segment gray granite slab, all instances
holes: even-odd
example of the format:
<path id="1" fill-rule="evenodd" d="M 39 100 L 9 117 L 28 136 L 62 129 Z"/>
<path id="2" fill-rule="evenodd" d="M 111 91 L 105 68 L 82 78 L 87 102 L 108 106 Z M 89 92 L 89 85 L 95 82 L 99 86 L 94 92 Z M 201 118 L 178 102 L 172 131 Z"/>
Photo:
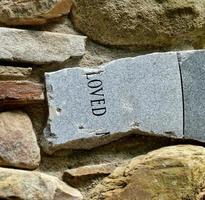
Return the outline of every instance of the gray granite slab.
<path id="1" fill-rule="evenodd" d="M 158 53 L 135 57 L 136 58 L 127 58 L 116 60 L 93 69 L 89 68 L 73 68 L 45 74 L 49 109 L 49 114 L 48 125 L 44 132 L 45 139 L 43 143 L 44 149 L 50 153 L 61 148 L 72 148 L 76 149 L 83 148 L 91 148 L 111 141 L 117 138 L 122 137 L 131 132 L 136 131 L 140 131 L 152 134 L 159 134 L 179 137 L 183 137 L 183 109 L 181 85 L 180 72 L 177 57 L 177 53 Z"/>
<path id="2" fill-rule="evenodd" d="M 178 55 L 179 58 L 182 77 L 183 88 L 184 104 L 184 132 L 185 138 L 189 138 L 198 140 L 205 141 L 205 51 L 193 51 L 179 52 Z"/>

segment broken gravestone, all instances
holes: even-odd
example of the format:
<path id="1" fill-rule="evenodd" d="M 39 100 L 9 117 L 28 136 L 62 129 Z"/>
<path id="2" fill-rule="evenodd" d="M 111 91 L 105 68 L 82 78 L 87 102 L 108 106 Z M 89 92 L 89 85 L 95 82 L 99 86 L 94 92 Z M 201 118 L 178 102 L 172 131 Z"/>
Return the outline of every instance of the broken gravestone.
<path id="1" fill-rule="evenodd" d="M 110 142 L 131 133 L 144 133 L 164 135 L 173 137 L 194 139 L 204 142 L 205 136 L 205 50 L 187 51 L 163 53 L 157 53 L 130 58 L 119 59 L 95 68 L 72 68 L 46 74 L 46 79 L 47 95 L 49 106 L 49 116 L 47 128 L 45 130 L 44 148 L 48 153 L 52 153 L 57 150 L 63 148 L 69 148 L 78 149 L 83 148 L 87 149 Z"/>
<path id="2" fill-rule="evenodd" d="M 141 56 L 134 58 L 126 58 L 113 61 L 96 68 L 80 68 L 64 69 L 60 71 L 45 74 L 46 81 L 47 95 L 49 107 L 49 114 L 48 125 L 44 132 L 45 139 L 43 143 L 44 150 L 48 153 L 52 153 L 57 150 L 62 148 L 83 149 L 87 149 L 110 142 L 133 132 L 157 134 L 173 136 L 183 138 L 183 109 L 181 77 L 177 52 L 170 53 L 158 53 Z"/>

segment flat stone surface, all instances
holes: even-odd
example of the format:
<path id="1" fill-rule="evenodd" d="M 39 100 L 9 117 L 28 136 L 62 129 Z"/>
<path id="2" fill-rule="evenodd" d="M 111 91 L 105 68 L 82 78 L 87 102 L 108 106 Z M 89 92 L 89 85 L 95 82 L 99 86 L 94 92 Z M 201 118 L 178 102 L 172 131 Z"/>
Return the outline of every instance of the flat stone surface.
<path id="1" fill-rule="evenodd" d="M 183 137 L 183 111 L 180 72 L 176 53 L 158 53 L 132 58 L 128 58 L 116 60 L 94 69 L 88 68 L 78 68 L 66 69 L 59 71 L 45 74 L 49 109 L 49 116 L 47 128 L 44 132 L 45 137 L 45 141 L 42 145 L 47 152 L 51 153 L 56 150 L 62 148 L 90 148 L 107 143 L 119 137 L 123 137 L 131 131 L 140 131 L 153 134 L 162 134 L 180 137 Z"/>
<path id="2" fill-rule="evenodd" d="M 4 168 L 0 168 L 0 199 L 8 199 L 12 200 L 16 199 L 21 200 L 82 200 L 83 197 L 79 190 L 76 189 L 69 186 L 57 178 L 56 177 L 37 172 L 31 172 L 22 170 L 8 169 Z"/>
<path id="3" fill-rule="evenodd" d="M 48 63 L 55 62 L 64 62 L 72 56 L 73 57 L 83 56 L 85 49 L 85 38 L 87 37 L 82 36 L 65 34 L 48 32 L 44 31 L 35 31 L 18 29 L 6 28 L 0 27 L 0 60 L 12 61 L 19 62 L 26 62 L 38 64 Z"/>
<path id="4" fill-rule="evenodd" d="M 17 67 L 9 66 L 0 66 L 0 78 L 3 79 L 10 78 L 15 79 L 19 78 L 17 79 L 23 79 L 27 78 L 31 75 L 32 71 L 32 68 L 28 67 L 28 68 Z"/>
<path id="5" fill-rule="evenodd" d="M 182 75 L 183 88 L 184 100 L 184 132 L 185 138 L 198 139 L 196 140 L 205 141 L 205 51 L 190 51 L 186 52 L 181 52 L 178 54 L 180 62 L 181 69 Z"/>
<path id="6" fill-rule="evenodd" d="M 0 113 L 0 166 L 6 166 L 19 168 L 26 169 L 34 169 L 38 167 L 40 162 L 40 149 L 37 143 L 36 136 L 34 132 L 31 120 L 27 114 L 20 111 L 13 111 L 11 112 L 4 112 Z"/>
<path id="7" fill-rule="evenodd" d="M 90 180 L 90 179 L 94 179 L 99 177 L 103 177 L 107 176 L 112 173 L 117 166 L 117 164 L 115 163 L 108 163 L 106 164 L 91 165 L 75 168 L 66 170 L 63 175 L 63 180 L 67 183 L 72 186 L 77 186 Z"/>
<path id="8" fill-rule="evenodd" d="M 44 96 L 44 87 L 42 84 L 36 83 L 29 81 L 0 81 L 0 105 L 19 104 L 31 104 L 40 103 L 44 102 L 45 97 Z"/>

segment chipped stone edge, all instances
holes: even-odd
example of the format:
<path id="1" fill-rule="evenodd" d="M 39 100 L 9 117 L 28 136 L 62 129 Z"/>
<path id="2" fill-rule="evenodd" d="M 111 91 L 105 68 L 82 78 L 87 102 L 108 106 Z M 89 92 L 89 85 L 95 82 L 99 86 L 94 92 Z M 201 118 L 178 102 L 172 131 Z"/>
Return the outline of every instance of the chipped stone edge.
<path id="1" fill-rule="evenodd" d="M 133 135 L 137 135 L 165 137 L 179 139 L 183 139 L 172 135 L 168 135 L 164 133 L 156 133 L 142 130 L 142 129 L 137 128 L 131 129 L 125 132 L 112 133 L 111 135 L 98 136 L 94 136 L 89 138 L 80 139 L 72 141 L 69 141 L 65 143 L 61 144 L 54 144 L 54 145 L 50 142 L 49 142 L 45 136 L 46 135 L 42 135 L 40 145 L 46 154 L 51 155 L 60 150 L 81 150 L 79 149 L 89 150 L 100 146 L 105 145 L 118 140 L 127 136 Z M 47 132 L 49 130 L 48 128 Z"/>

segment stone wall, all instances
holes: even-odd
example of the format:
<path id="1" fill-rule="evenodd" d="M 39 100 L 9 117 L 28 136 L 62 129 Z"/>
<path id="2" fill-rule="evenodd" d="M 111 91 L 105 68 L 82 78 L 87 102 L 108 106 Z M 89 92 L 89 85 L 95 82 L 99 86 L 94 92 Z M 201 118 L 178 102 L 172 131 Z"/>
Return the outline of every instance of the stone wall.
<path id="1" fill-rule="evenodd" d="M 77 0 L 73 2 L 69 0 L 16 1 L 2 0 L 0 6 L 0 115 L 0 199 L 43 200 L 84 199 L 88 200 L 95 199 L 146 199 L 186 200 L 204 199 L 204 170 L 203 165 L 205 152 L 203 147 L 193 146 L 187 144 L 204 146 L 204 144 L 194 141 L 167 137 L 138 134 L 129 135 L 108 144 L 87 150 L 61 149 L 49 156 L 44 150 L 43 133 L 48 117 L 48 106 L 45 85 L 45 72 L 51 72 L 66 68 L 81 67 L 88 67 L 95 68 L 100 65 L 119 58 L 132 57 L 152 52 L 160 51 L 198 49 L 204 47 L 205 2 L 201 0 L 179 0 L 147 0 L 143 1 L 135 0 Z M 164 163 L 163 167 L 168 169 L 168 175 L 164 177 L 157 162 Z M 163 148 L 144 157 L 142 155 L 159 148 L 179 144 L 185 144 L 181 146 Z M 157 179 L 158 185 L 152 187 L 147 183 L 153 181 L 153 177 Z M 170 159 L 167 151 L 174 152 Z M 171 166 L 177 171 L 170 171 Z M 144 186 L 136 188 L 136 184 Z M 146 158 L 151 162 L 145 162 Z M 105 179 L 109 175 L 115 171 L 112 175 Z M 172 193 L 178 194 L 173 197 Z M 136 179 L 134 172 L 138 175 Z M 164 193 L 163 189 L 169 192 Z M 144 187 L 148 188 L 145 192 Z M 134 196 L 133 191 L 137 192 Z"/>

